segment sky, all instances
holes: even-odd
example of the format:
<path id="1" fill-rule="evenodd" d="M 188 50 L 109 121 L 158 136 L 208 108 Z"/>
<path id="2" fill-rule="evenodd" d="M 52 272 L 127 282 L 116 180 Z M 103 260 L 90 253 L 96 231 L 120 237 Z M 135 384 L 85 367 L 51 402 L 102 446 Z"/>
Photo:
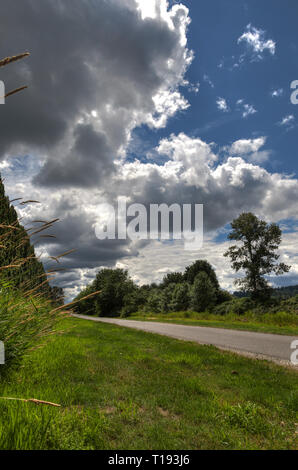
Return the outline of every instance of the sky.
<path id="1" fill-rule="evenodd" d="M 52 230 L 57 238 L 39 241 L 35 249 L 43 260 L 71 249 L 77 250 L 63 260 L 66 271 L 58 274 L 54 282 L 64 288 L 68 298 L 75 296 L 103 266 L 126 268 L 137 283 L 159 282 L 167 272 L 180 271 L 197 259 L 206 259 L 214 266 L 223 289 L 234 290 L 235 275 L 223 254 L 230 244 L 227 240 L 230 222 L 242 212 L 251 211 L 269 222 L 278 222 L 283 230 L 283 241 L 280 249 L 281 259 L 293 267 L 287 275 L 269 278 L 274 286 L 298 284 L 297 236 L 298 232 L 298 163 L 297 156 L 298 106 L 291 102 L 291 83 L 298 79 L 298 34 L 297 25 L 298 5 L 295 0 L 272 0 L 268 3 L 251 0 L 168 1 L 164 0 L 46 0 L 42 2 L 27 0 L 3 0 L 0 24 L 0 57 L 27 51 L 31 53 L 29 58 L 1 70 L 0 78 L 8 91 L 26 83 L 29 90 L 12 97 L 0 109 L 0 169 L 9 198 L 37 199 L 41 203 L 16 207 L 25 225 L 36 219 L 61 219 Z M 102 203 L 115 204 L 120 195 L 132 203 L 153 204 L 204 204 L 204 245 L 198 250 L 186 251 L 180 240 L 166 241 L 97 240 L 95 226 L 105 223 L 107 215 L 100 210 Z"/>

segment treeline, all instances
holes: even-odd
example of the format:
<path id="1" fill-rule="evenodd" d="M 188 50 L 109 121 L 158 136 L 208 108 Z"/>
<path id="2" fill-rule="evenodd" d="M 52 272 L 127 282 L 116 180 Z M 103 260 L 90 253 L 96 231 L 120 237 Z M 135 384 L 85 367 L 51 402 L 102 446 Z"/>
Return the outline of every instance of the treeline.
<path id="1" fill-rule="evenodd" d="M 102 316 L 126 316 L 139 311 L 157 313 L 175 312 L 191 310 L 195 312 L 210 312 L 223 315 L 229 313 L 242 314 L 249 310 L 256 309 L 261 312 L 270 309 L 274 312 L 280 307 L 289 312 L 297 312 L 298 297 L 288 302 L 272 296 L 272 290 L 267 277 L 273 273 L 279 276 L 289 272 L 292 267 L 280 262 L 277 252 L 282 239 L 282 233 L 279 225 L 261 220 L 252 213 L 243 213 L 232 222 L 228 239 L 237 242 L 223 255 L 230 259 L 232 269 L 237 273 L 242 273 L 242 277 L 238 278 L 235 282 L 247 296 L 240 299 L 221 289 L 214 268 L 205 260 L 199 260 L 187 267 L 183 273 L 177 272 L 166 275 L 160 285 L 153 284 L 139 287 L 130 279 L 127 271 L 119 269 L 104 269 L 99 272 L 93 282 L 82 291 L 76 300 L 80 299 L 93 293 L 100 291 L 98 295 L 79 303 L 76 309 L 78 313 Z"/>
<path id="2" fill-rule="evenodd" d="M 198 260 L 181 272 L 170 273 L 166 275 L 161 283 L 140 286 L 136 285 L 129 276 L 127 271 L 122 269 L 103 269 L 99 271 L 94 281 L 84 289 L 80 293 L 75 300 L 79 300 L 95 292 L 101 292 L 91 298 L 79 301 L 75 307 L 76 314 L 91 315 L 107 317 L 126 317 L 137 313 L 144 314 L 148 313 L 159 314 L 164 314 L 172 312 L 205 312 L 220 315 L 226 315 L 230 314 L 243 315 L 248 312 L 261 313 L 275 313 L 279 312 L 298 313 L 298 295 L 285 299 L 277 298 L 273 296 L 265 301 L 257 301 L 248 296 L 239 298 L 220 288 L 216 273 L 210 264 L 204 260 Z"/>
<path id="3" fill-rule="evenodd" d="M 227 292 L 221 289 L 215 272 L 211 265 L 206 260 L 199 260 L 186 268 L 184 273 L 177 272 L 167 274 L 159 285 L 156 284 L 137 286 L 129 276 L 127 271 L 122 269 L 103 269 L 99 271 L 94 281 L 82 291 L 76 299 L 78 300 L 94 292 L 101 291 L 95 297 L 79 302 L 76 308 L 77 313 L 101 316 L 127 316 L 138 311 L 151 311 L 157 313 L 172 311 L 194 310 L 198 312 L 214 308 L 224 302 L 231 300 L 232 296 Z"/>
<path id="4" fill-rule="evenodd" d="M 271 293 L 272 298 L 282 299 L 284 300 L 298 295 L 298 285 L 293 285 L 295 286 L 288 286 L 276 288 L 272 288 Z M 237 291 L 233 293 L 233 296 L 240 298 L 246 297 L 250 296 L 248 292 L 241 292 Z"/>

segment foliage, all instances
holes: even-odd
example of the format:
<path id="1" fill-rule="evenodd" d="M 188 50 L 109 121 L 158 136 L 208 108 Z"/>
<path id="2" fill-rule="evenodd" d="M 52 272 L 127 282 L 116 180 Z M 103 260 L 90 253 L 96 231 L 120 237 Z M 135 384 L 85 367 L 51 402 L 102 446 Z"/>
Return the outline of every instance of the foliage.
<path id="1" fill-rule="evenodd" d="M 95 300 L 95 308 L 97 316 L 116 316 L 120 314 L 125 302 L 125 298 L 127 299 L 129 294 L 132 294 L 135 288 L 133 281 L 129 277 L 127 271 L 122 269 L 104 269 L 99 271 L 94 282 L 95 291 L 100 291 L 100 293 Z"/>
<path id="2" fill-rule="evenodd" d="M 186 268 L 184 275 L 184 280 L 190 284 L 192 285 L 194 282 L 196 277 L 199 273 L 203 272 L 208 276 L 214 287 L 217 291 L 219 288 L 219 284 L 215 271 L 209 262 L 205 260 L 198 260 Z"/>
<path id="3" fill-rule="evenodd" d="M 220 304 L 224 302 L 231 301 L 233 298 L 233 296 L 227 291 L 220 289 L 219 289 L 216 294 L 216 300 L 217 304 Z"/>
<path id="4" fill-rule="evenodd" d="M 124 296 L 123 301 L 123 306 L 121 310 L 121 315 L 122 317 L 126 317 L 135 312 L 139 310 L 139 308 L 143 306 L 146 300 L 146 291 L 143 289 L 136 287 L 138 286 L 133 285 L 128 291 L 126 295 Z"/>
<path id="5" fill-rule="evenodd" d="M 248 311 L 254 308 L 255 304 L 250 298 L 235 298 L 229 301 L 225 302 L 224 302 L 218 305 L 213 309 L 213 313 L 219 315 L 225 315 L 229 314 L 242 315 L 246 313 Z"/>
<path id="6" fill-rule="evenodd" d="M 273 273 L 280 275 L 289 271 L 291 268 L 283 263 L 278 263 L 279 256 L 275 253 L 281 242 L 282 231 L 277 224 L 268 224 L 264 221 L 259 219 L 252 213 L 242 213 L 238 218 L 233 221 L 231 225 L 233 229 L 228 238 L 239 242 L 237 245 L 231 246 L 224 256 L 230 257 L 233 269 L 237 272 L 244 270 L 246 276 L 242 279 L 238 279 L 237 283 L 244 290 L 250 293 L 254 299 L 263 299 L 269 296 L 269 286 L 264 276 Z"/>
<path id="7" fill-rule="evenodd" d="M 170 305 L 170 310 L 173 311 L 179 311 L 186 310 L 189 308 L 190 302 L 190 287 L 188 283 L 185 282 L 174 285 L 173 287 Z"/>
<path id="8" fill-rule="evenodd" d="M 191 306 L 193 310 L 198 312 L 207 310 L 207 309 L 212 307 L 215 303 L 216 299 L 216 290 L 213 283 L 205 272 L 202 271 L 196 276 L 192 287 L 191 288 Z"/>
<path id="9" fill-rule="evenodd" d="M 160 294 L 160 290 L 156 288 L 151 290 L 148 296 L 145 308 L 148 311 L 159 313 L 163 310 L 161 309 Z"/>
<path id="10" fill-rule="evenodd" d="M 74 308 L 74 309 L 77 314 L 86 315 L 94 315 L 95 313 L 95 304 L 96 296 L 92 297 L 82 300 L 84 298 L 95 292 L 96 292 L 96 290 L 94 286 L 94 282 L 81 291 L 79 295 L 76 298 L 77 303 L 76 304 Z"/>
<path id="11" fill-rule="evenodd" d="M 162 288 L 166 287 L 171 284 L 179 284 L 183 283 L 184 279 L 184 275 L 182 273 L 178 272 L 172 272 L 174 273 L 169 273 L 164 277 L 162 282 L 161 285 Z"/>
<path id="12" fill-rule="evenodd" d="M 19 222 L 16 210 L 11 204 L 5 193 L 3 182 L 0 177 L 0 271 L 1 279 L 7 280 L 11 286 L 21 289 L 25 292 L 29 290 L 37 291 L 41 293 L 56 304 L 63 304 L 63 290 L 58 287 L 51 287 L 48 282 L 46 273 L 42 263 L 36 256 L 33 244 L 31 243 L 31 239 L 46 229 L 51 227 L 52 223 L 42 223 L 34 228 L 31 236 Z"/>
<path id="13" fill-rule="evenodd" d="M 26 295 L 10 285 L 7 281 L 0 281 L 0 339 L 4 342 L 5 348 L 5 366 L 1 366 L 0 373 L 4 373 L 12 366 L 19 365 L 25 354 L 43 338 L 53 333 L 56 324 L 61 315 L 60 310 L 52 309 L 50 302 L 39 296 L 34 296 Z"/>

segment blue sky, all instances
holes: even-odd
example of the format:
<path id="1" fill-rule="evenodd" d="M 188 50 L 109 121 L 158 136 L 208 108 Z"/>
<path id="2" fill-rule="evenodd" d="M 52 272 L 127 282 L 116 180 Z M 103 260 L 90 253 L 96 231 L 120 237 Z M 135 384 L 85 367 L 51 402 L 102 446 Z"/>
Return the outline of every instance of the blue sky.
<path id="1" fill-rule="evenodd" d="M 195 52 L 195 58 L 186 75 L 187 80 L 193 84 L 200 84 L 200 93 L 184 90 L 184 94 L 192 105 L 188 110 L 177 115 L 169 121 L 166 128 L 158 132 L 151 132 L 146 126 L 136 130 L 137 136 L 141 138 L 145 149 L 157 144 L 160 138 L 183 131 L 189 135 L 198 136 L 209 142 L 215 142 L 220 147 L 231 144 L 234 140 L 253 138 L 264 135 L 268 137 L 266 148 L 271 150 L 271 156 L 262 166 L 273 172 L 277 171 L 290 174 L 298 172 L 297 146 L 298 120 L 298 106 L 294 106 L 290 100 L 291 92 L 290 83 L 298 77 L 298 31 L 297 26 L 298 4 L 291 0 L 284 1 L 276 0 L 270 1 L 270 8 L 267 3 L 254 0 L 247 1 L 237 0 L 213 0 L 206 2 L 199 2 L 195 0 L 184 1 L 190 10 L 191 23 L 189 27 L 188 39 L 189 47 Z M 238 44 L 237 40 L 241 37 L 249 24 L 261 31 L 265 31 L 264 40 L 273 40 L 276 44 L 274 56 L 266 49 L 262 54 L 262 59 L 257 59 L 251 48 L 247 47 L 247 43 Z M 252 105 L 258 112 L 243 119 L 243 108 L 235 104 L 242 98 L 246 104 Z M 227 112 L 220 111 L 216 103 L 219 98 L 224 98 L 229 108 Z M 293 115 L 295 119 L 290 125 L 279 125 L 284 118 Z M 241 54 L 245 54 L 243 62 L 238 68 L 232 66 L 239 61 Z M 279 96 L 272 97 L 274 90 Z"/>

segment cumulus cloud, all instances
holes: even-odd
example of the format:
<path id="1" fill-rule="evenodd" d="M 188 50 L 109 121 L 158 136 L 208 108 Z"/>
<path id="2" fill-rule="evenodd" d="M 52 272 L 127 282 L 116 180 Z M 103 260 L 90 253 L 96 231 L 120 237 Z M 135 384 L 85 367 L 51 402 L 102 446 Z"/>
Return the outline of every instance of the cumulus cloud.
<path id="1" fill-rule="evenodd" d="M 266 150 L 260 151 L 260 149 L 266 144 L 267 138 L 265 136 L 253 139 L 241 139 L 234 142 L 231 146 L 227 148 L 231 155 L 236 156 L 241 156 L 245 157 L 251 161 L 258 163 L 262 163 L 269 159 L 270 151 Z"/>
<path id="2" fill-rule="evenodd" d="M 238 44 L 243 43 L 245 44 L 252 55 L 252 60 L 261 60 L 264 56 L 264 52 L 268 52 L 272 55 L 274 55 L 276 50 L 276 43 L 271 39 L 266 39 L 266 33 L 263 29 L 258 29 L 250 24 L 248 24 L 245 31 L 238 39 Z"/>
<path id="3" fill-rule="evenodd" d="M 31 57 L 18 68 L 8 67 L 3 72 L 4 83 L 22 83 L 25 75 L 30 88 L 17 100 L 11 100 L 0 113 L 2 135 L 0 153 L 2 157 L 16 152 L 26 154 L 35 150 L 46 161 L 35 182 L 45 186 L 94 186 L 100 184 L 107 175 L 113 172 L 115 163 L 124 156 L 133 128 L 145 124 L 153 128 L 164 127 L 171 116 L 189 106 L 178 87 L 184 84 L 184 75 L 193 58 L 192 52 L 187 49 L 186 33 L 189 22 L 188 8 L 178 4 L 169 9 L 166 0 L 158 1 L 115 0 L 95 2 L 88 0 L 54 0 L 39 6 L 29 0 L 17 0 L 12 4 L 7 1 L 2 13 L 3 52 L 12 54 L 21 47 L 31 52 Z M 19 15 L 14 15 L 17 7 Z"/>

